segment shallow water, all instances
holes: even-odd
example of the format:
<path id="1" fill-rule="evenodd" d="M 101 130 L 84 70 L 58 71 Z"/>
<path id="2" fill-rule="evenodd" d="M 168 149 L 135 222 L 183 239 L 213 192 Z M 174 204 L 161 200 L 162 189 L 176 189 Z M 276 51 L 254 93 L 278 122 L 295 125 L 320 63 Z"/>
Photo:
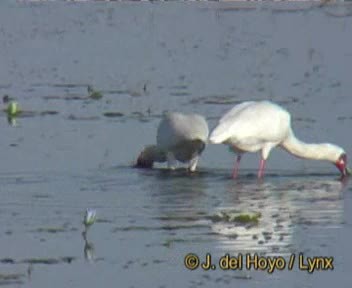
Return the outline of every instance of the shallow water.
<path id="1" fill-rule="evenodd" d="M 351 95 L 352 40 L 350 36 L 352 5 L 346 4 L 320 6 L 316 3 L 269 4 L 265 3 L 77 3 L 57 2 L 34 3 L 2 1 L 0 5 L 0 95 L 8 94 L 18 101 L 22 114 L 8 122 L 5 111 L 1 114 L 0 185 L 0 285 L 20 287 L 93 287 L 118 283 L 123 287 L 251 287 L 255 286 L 272 287 L 349 287 L 352 281 L 349 271 L 352 264 L 350 248 L 352 211 L 351 184 L 339 180 L 335 167 L 329 164 L 296 159 L 277 148 L 271 155 L 265 180 L 259 183 L 255 178 L 259 155 L 244 155 L 239 180 L 233 181 L 230 177 L 234 157 L 223 145 L 211 145 L 206 148 L 199 164 L 199 171 L 191 175 L 183 169 L 170 172 L 161 166 L 149 171 L 130 168 L 143 146 L 154 142 L 158 121 L 165 110 L 192 111 L 205 115 L 212 129 L 220 115 L 234 104 L 251 99 L 271 99 L 283 105 L 292 112 L 294 129 L 299 137 L 307 141 L 328 141 L 340 144 L 350 156 Z M 191 272 L 185 268 L 184 259 L 188 253 L 195 253 L 204 261 L 208 252 L 216 263 L 225 253 L 281 257 L 288 262 L 292 254 L 296 255 L 294 268 L 270 273 L 254 269 L 230 271 L 197 269 Z M 334 257 L 334 270 L 309 272 L 298 270 L 298 253 L 308 256 Z M 84 237 L 82 220 L 87 207 L 97 209 L 97 220 Z M 258 223 L 243 223 L 233 220 L 240 215 L 260 215 Z M 90 99 L 87 92 L 88 83 L 101 91 L 104 97 L 98 100 Z"/>

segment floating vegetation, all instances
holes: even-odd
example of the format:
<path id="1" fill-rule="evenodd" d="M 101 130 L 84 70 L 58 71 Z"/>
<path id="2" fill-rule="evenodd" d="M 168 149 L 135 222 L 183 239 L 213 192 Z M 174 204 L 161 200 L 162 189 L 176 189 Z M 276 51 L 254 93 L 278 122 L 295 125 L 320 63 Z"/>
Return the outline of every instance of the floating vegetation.
<path id="1" fill-rule="evenodd" d="M 237 95 L 212 95 L 214 96 L 209 96 L 201 97 L 194 99 L 193 99 L 188 103 L 193 104 L 197 104 L 199 103 L 208 104 L 223 105 L 232 104 L 234 105 L 242 103 L 244 101 L 237 99 Z"/>
<path id="2" fill-rule="evenodd" d="M 259 222 L 259 218 L 261 217 L 261 213 L 257 213 L 253 215 L 245 214 L 241 214 L 237 216 L 234 217 L 234 222 L 237 222 L 243 224 L 249 224 L 247 223 L 258 224 Z"/>
<path id="3" fill-rule="evenodd" d="M 95 90 L 91 85 L 88 85 L 87 88 L 89 98 L 97 100 L 101 99 L 103 96 L 103 94 L 99 91 Z"/>
<path id="4" fill-rule="evenodd" d="M 112 234 L 120 231 L 126 232 L 131 231 L 157 231 L 164 230 L 168 231 L 189 229 L 200 228 L 204 228 L 208 226 L 206 224 L 202 224 L 184 225 L 180 224 L 178 225 L 168 225 L 151 227 L 143 226 L 131 226 L 121 227 L 117 227 L 112 230 Z"/>
<path id="5" fill-rule="evenodd" d="M 222 221 L 227 222 L 232 222 L 236 224 L 243 225 L 251 224 L 252 225 L 258 225 L 261 217 L 261 213 L 260 212 L 254 213 L 242 213 L 234 212 L 228 211 L 230 212 L 220 212 L 210 217 L 210 219 L 214 222 L 218 222 Z"/>
<path id="6" fill-rule="evenodd" d="M 102 114 L 106 117 L 112 118 L 125 116 L 124 115 L 124 114 L 120 112 L 106 112 Z"/>
<path id="7" fill-rule="evenodd" d="M 83 84 L 67 83 L 60 84 L 62 83 L 56 83 L 58 84 L 53 84 L 49 85 L 49 86 L 61 88 L 74 88 L 87 86 Z M 40 84 L 37 84 L 35 85 L 35 84 L 31 86 L 39 87 L 43 85 Z"/>
<path id="8" fill-rule="evenodd" d="M 30 258 L 17 261 L 14 259 L 10 258 L 6 258 L 0 259 L 0 263 L 3 264 L 19 264 L 23 263 L 28 264 L 41 264 L 50 265 L 54 264 L 67 263 L 69 264 L 77 258 L 70 256 L 63 256 L 65 257 L 53 258 Z M 1 280 L 1 275 L 0 278 Z"/>
<path id="9" fill-rule="evenodd" d="M 159 229 L 154 227 L 138 226 L 130 226 L 126 227 L 117 227 L 112 230 L 112 233 L 115 233 L 121 231 L 125 231 L 123 232 L 130 231 L 148 231 L 159 230 Z"/>
<path id="10" fill-rule="evenodd" d="M 23 110 L 19 108 L 19 106 L 17 102 L 13 101 L 11 101 L 7 106 L 5 110 L 3 110 L 6 114 L 8 118 L 12 118 L 12 119 L 17 117 L 20 118 L 24 118 L 40 116 L 48 116 L 55 115 L 59 114 L 59 112 L 55 110 L 34 111 Z"/>
<path id="11" fill-rule="evenodd" d="M 38 114 L 41 116 L 51 115 L 55 115 L 59 114 L 59 112 L 54 110 L 46 110 L 48 111 L 43 111 Z"/>
<path id="12" fill-rule="evenodd" d="M 36 264 L 52 265 L 55 264 L 66 263 L 70 264 L 71 262 L 75 260 L 75 257 L 69 256 L 65 256 L 67 257 L 53 258 L 33 258 L 25 259 L 21 261 L 19 261 L 19 263 Z"/>
<path id="13" fill-rule="evenodd" d="M 80 121 L 88 121 L 97 120 L 100 118 L 97 116 L 78 116 L 71 114 L 70 114 L 67 119 L 69 120 Z"/>
<path id="14" fill-rule="evenodd" d="M 15 260 L 11 258 L 2 258 L 4 259 L 0 259 L 0 263 L 3 264 L 15 264 Z"/>
<path id="15" fill-rule="evenodd" d="M 215 96 L 209 97 L 209 99 L 204 100 L 203 104 L 213 104 L 222 105 L 233 104 L 237 104 L 241 102 L 239 101 L 235 95 L 217 95 Z"/>
<path id="16" fill-rule="evenodd" d="M 67 230 L 66 228 L 62 227 L 45 227 L 47 228 L 42 227 L 37 229 L 36 228 L 35 232 L 42 233 L 49 233 L 53 234 L 57 233 L 66 232 Z"/>
<path id="17" fill-rule="evenodd" d="M 50 96 L 52 95 L 46 96 L 41 97 L 45 100 L 69 100 L 87 100 L 87 98 L 88 97 L 79 95 L 73 94 L 69 94 L 71 95 L 59 96 Z"/>
<path id="18" fill-rule="evenodd" d="M 127 90 L 118 89 L 116 90 L 108 90 L 104 91 L 104 94 L 110 94 L 125 95 L 123 94 L 128 95 L 129 93 L 129 91 Z"/>

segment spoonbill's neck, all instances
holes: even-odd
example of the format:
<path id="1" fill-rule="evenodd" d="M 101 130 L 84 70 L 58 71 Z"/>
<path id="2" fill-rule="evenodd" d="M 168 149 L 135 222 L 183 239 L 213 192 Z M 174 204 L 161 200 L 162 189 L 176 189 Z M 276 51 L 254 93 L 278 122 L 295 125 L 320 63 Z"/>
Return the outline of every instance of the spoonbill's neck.
<path id="1" fill-rule="evenodd" d="M 333 162 L 337 160 L 344 151 L 343 149 L 333 144 L 326 143 L 316 144 L 309 144 L 299 140 L 294 134 L 291 129 L 286 139 L 281 143 L 281 147 L 282 147 L 290 153 L 298 157 L 307 159 L 320 160 L 327 160 Z"/>

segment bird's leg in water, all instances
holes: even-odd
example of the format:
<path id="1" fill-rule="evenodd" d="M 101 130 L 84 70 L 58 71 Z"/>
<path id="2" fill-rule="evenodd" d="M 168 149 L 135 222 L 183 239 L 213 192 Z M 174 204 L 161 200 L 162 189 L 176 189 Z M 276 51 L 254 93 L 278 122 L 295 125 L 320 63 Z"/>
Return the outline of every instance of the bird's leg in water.
<path id="1" fill-rule="evenodd" d="M 241 159 L 242 155 L 240 154 L 238 154 L 237 157 L 233 171 L 232 176 L 233 179 L 237 178 L 240 164 Z"/>
<path id="2" fill-rule="evenodd" d="M 168 169 L 173 170 L 175 170 L 176 166 L 176 160 L 174 154 L 172 152 L 168 152 L 166 157 L 167 159 L 167 161 Z"/>
<path id="3" fill-rule="evenodd" d="M 190 160 L 189 165 L 189 170 L 190 172 L 194 172 L 196 169 L 199 158 L 197 155 L 195 158 L 194 156 L 194 158 Z"/>
<path id="4" fill-rule="evenodd" d="M 264 174 L 266 160 L 262 158 L 261 157 L 258 173 L 258 177 L 259 179 L 263 178 Z"/>

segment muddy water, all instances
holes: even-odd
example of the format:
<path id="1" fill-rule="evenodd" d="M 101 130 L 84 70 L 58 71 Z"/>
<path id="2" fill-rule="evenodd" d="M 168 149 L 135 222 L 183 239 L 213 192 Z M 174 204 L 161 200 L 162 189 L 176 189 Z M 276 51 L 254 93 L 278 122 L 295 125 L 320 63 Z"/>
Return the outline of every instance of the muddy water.
<path id="1" fill-rule="evenodd" d="M 9 120 L 4 111 L 1 115 L 0 166 L 0 285 L 15 287 L 92 287 L 117 284 L 123 287 L 251 287 L 255 286 L 272 287 L 348 287 L 352 282 L 350 271 L 352 256 L 350 251 L 352 204 L 350 183 L 339 181 L 335 168 L 328 164 L 296 159 L 281 150 L 274 150 L 268 162 L 268 172 L 264 182 L 258 183 L 255 176 L 259 155 L 245 155 L 239 180 L 234 181 L 229 178 L 234 158 L 226 148 L 220 145 L 207 146 L 199 165 L 199 172 L 190 175 L 182 169 L 170 173 L 159 167 L 151 172 L 132 169 L 131 164 L 142 147 L 155 141 L 155 131 L 160 118 L 165 110 L 192 111 L 205 115 L 211 128 L 221 114 L 235 104 L 248 99 L 271 99 L 283 105 L 292 112 L 294 129 L 299 137 L 307 141 L 328 141 L 342 145 L 350 155 L 351 95 L 352 41 L 350 35 L 352 6 L 348 4 L 320 6 L 316 3 L 267 4 L 261 3 L 124 3 L 18 2 L 2 1 L 0 7 L 0 96 L 7 94 L 18 102 L 23 113 Z M 253 268 L 222 271 L 217 261 L 227 253 L 231 255 L 283 257 L 286 267 L 271 274 Z M 334 257 L 334 270 L 307 273 L 298 269 L 300 252 L 306 257 Z M 199 268 L 192 272 L 185 268 L 184 259 L 188 253 L 195 253 L 203 263 L 210 252 L 216 269 L 208 271 Z M 87 207 L 97 209 L 97 220 L 84 237 L 82 220 Z M 102 99 L 90 99 L 87 84 L 102 92 Z M 296 256 L 291 272 L 287 267 L 292 254 Z M 257 218 L 253 221 L 239 221 L 243 215 Z"/>

